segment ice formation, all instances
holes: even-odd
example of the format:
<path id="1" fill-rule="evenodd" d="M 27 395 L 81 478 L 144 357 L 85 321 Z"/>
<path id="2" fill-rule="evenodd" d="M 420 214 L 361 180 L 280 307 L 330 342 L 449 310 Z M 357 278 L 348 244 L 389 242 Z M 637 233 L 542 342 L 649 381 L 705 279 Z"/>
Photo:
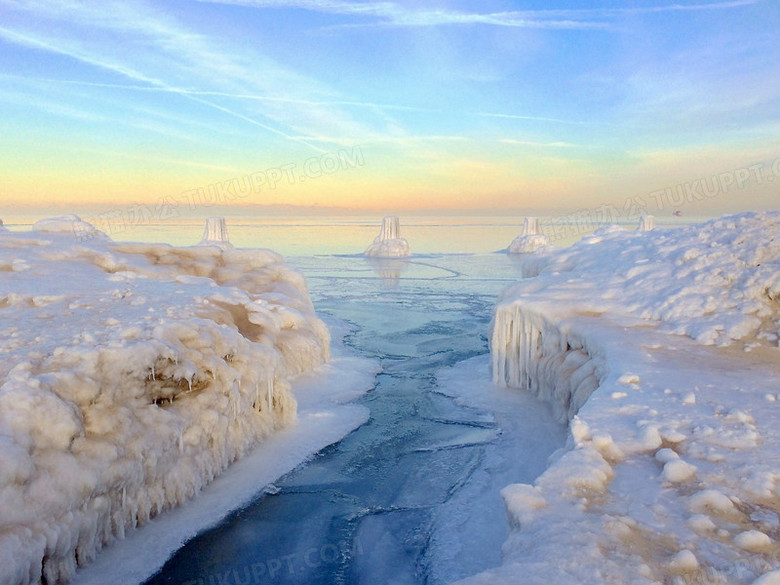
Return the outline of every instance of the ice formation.
<path id="1" fill-rule="evenodd" d="M 211 217 L 206 220 L 203 237 L 200 243 L 202 245 L 215 245 L 223 247 L 231 247 L 228 235 L 227 225 L 224 217 Z"/>
<path id="2" fill-rule="evenodd" d="M 605 229 L 567 249 L 544 251 L 525 260 L 525 279 L 504 292 L 496 307 L 490 337 L 495 382 L 529 390 L 553 404 L 559 417 L 570 420 L 569 446 L 552 458 L 551 467 L 532 484 L 515 484 L 502 491 L 512 529 L 499 567 L 461 582 L 465 584 L 554 583 L 707 583 L 743 585 L 771 582 L 780 568 L 780 427 L 777 423 L 777 406 L 780 402 L 779 334 L 780 317 L 780 211 L 726 217 L 697 226 L 648 232 Z"/>
<path id="3" fill-rule="evenodd" d="M 105 239 L 109 237 L 103 232 L 97 229 L 90 223 L 82 220 L 79 216 L 70 214 L 51 218 L 42 219 L 33 224 L 32 229 L 37 232 L 46 233 L 63 233 L 70 234 L 81 240 L 96 238 Z"/>
<path id="4" fill-rule="evenodd" d="M 379 235 L 375 238 L 373 244 L 366 249 L 365 254 L 367 256 L 386 258 L 393 257 L 405 257 L 410 255 L 410 249 L 407 240 L 400 237 L 400 225 L 399 218 L 394 216 L 384 216 Z"/>
<path id="5" fill-rule="evenodd" d="M 655 225 L 655 217 L 651 215 L 647 215 L 643 214 L 640 217 L 638 228 L 639 231 L 650 231 L 654 229 Z"/>
<path id="6" fill-rule="evenodd" d="M 524 221 L 524 225 L 522 233 L 513 240 L 507 249 L 508 253 L 517 254 L 529 254 L 550 244 L 549 239 L 540 230 L 538 217 L 526 217 Z"/>
<path id="7" fill-rule="evenodd" d="M 329 339 L 327 328 L 315 315 L 303 277 L 272 251 L 224 249 L 216 246 L 174 247 L 162 244 L 114 243 L 103 237 L 85 241 L 72 235 L 85 223 L 71 216 L 37 223 L 33 232 L 4 232 L 0 242 L 0 316 L 0 584 L 64 583 L 105 545 L 152 517 L 190 498 L 228 466 L 264 438 L 296 419 L 296 404 L 287 384 L 290 377 L 313 369 L 328 359 Z"/>

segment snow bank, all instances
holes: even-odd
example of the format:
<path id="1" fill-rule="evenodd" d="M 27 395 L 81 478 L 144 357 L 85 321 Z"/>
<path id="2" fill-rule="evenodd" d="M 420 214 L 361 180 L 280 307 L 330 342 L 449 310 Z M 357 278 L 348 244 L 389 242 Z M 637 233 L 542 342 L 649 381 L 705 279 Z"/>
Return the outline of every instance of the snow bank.
<path id="1" fill-rule="evenodd" d="M 523 277 L 544 276 L 535 284 L 521 283 L 516 289 L 505 294 L 506 298 L 518 295 L 529 286 L 556 290 L 557 298 L 580 311 L 625 315 L 653 322 L 661 322 L 664 330 L 691 337 L 704 344 L 728 345 L 737 340 L 750 340 L 756 337 L 777 346 L 778 323 L 777 304 L 780 297 L 780 213 L 751 213 L 726 217 L 703 224 L 680 228 L 628 233 L 616 226 L 604 228 L 564 250 L 546 249 L 525 260 L 522 269 Z"/>
<path id="2" fill-rule="evenodd" d="M 394 216 L 388 216 L 383 218 L 380 234 L 375 238 L 373 244 L 367 248 L 364 254 L 367 256 L 384 258 L 395 257 L 405 257 L 410 255 L 410 251 L 408 241 L 400 237 L 400 225 L 399 218 Z"/>
<path id="3" fill-rule="evenodd" d="M 161 244 L 114 243 L 102 238 L 80 239 L 81 222 L 73 215 L 37 223 L 33 232 L 4 232 L 0 240 L 0 354 L 0 584 L 64 583 L 102 547 L 152 517 L 193 497 L 201 488 L 260 441 L 295 420 L 297 407 L 287 380 L 317 367 L 328 359 L 329 331 L 314 313 L 303 278 L 272 251 L 225 249 L 215 246 L 179 248 Z"/>
<path id="4" fill-rule="evenodd" d="M 524 225 L 522 233 L 513 240 L 508 247 L 507 252 L 513 254 L 530 254 L 550 244 L 548 237 L 541 233 L 538 218 L 534 217 L 526 217 L 524 221 Z"/>
<path id="5" fill-rule="evenodd" d="M 744 214 L 684 228 L 640 232 L 606 229 L 565 250 L 546 250 L 524 260 L 527 278 L 505 292 L 496 307 L 490 339 L 495 381 L 535 392 L 553 403 L 559 416 L 571 419 L 568 447 L 552 457 L 549 469 L 532 484 L 515 484 L 502 490 L 512 530 L 499 567 L 462 582 L 470 584 L 530 583 L 743 584 L 774 582 L 780 565 L 780 427 L 777 423 L 780 400 L 780 368 L 777 332 L 780 322 L 780 212 Z"/>
<path id="6" fill-rule="evenodd" d="M 167 560 L 190 539 L 213 526 L 234 511 L 244 507 L 263 494 L 273 490 L 273 483 L 329 445 L 338 441 L 368 420 L 370 414 L 368 408 L 350 402 L 375 386 L 375 376 L 382 368 L 377 360 L 356 357 L 344 344 L 344 338 L 355 332 L 344 323 L 331 319 L 327 324 L 334 338 L 331 360 L 315 371 L 303 373 L 290 382 L 297 404 L 297 423 L 276 432 L 224 472 L 193 499 L 127 535 L 125 539 L 104 550 L 93 563 L 78 571 L 71 585 L 131 585 L 143 583 L 157 573 Z"/>
<path id="7" fill-rule="evenodd" d="M 45 233 L 61 233 L 73 235 L 82 240 L 94 238 L 108 239 L 108 236 L 88 222 L 84 221 L 77 215 L 65 215 L 57 217 L 43 219 L 36 222 L 32 227 L 33 231 Z"/>

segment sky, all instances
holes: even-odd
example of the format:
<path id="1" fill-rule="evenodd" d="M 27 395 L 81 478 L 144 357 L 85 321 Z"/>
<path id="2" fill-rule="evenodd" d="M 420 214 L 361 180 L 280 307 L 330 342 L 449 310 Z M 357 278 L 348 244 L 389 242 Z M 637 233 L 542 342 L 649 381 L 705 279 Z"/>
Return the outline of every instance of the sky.
<path id="1" fill-rule="evenodd" d="M 585 2 L 502 1 L 188 0 L 78 2 L 73 0 L 0 0 L 0 217 L 34 206 L 60 209 L 141 205 L 160 211 L 166 204 L 220 207 L 290 205 L 313 209 L 347 208 L 367 211 L 432 210 L 476 210 L 498 214 L 519 211 L 570 213 L 584 209 L 645 210 L 661 216 L 676 211 L 703 215 L 780 207 L 780 4 L 774 0 Z"/>

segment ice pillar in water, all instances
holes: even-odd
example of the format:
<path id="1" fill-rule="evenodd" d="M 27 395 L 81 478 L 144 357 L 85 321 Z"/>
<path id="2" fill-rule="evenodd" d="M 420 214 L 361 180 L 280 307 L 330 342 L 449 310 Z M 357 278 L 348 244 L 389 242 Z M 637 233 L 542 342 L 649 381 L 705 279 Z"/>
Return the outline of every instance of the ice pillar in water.
<path id="1" fill-rule="evenodd" d="M 382 257 L 404 257 L 410 255 L 409 245 L 407 241 L 400 237 L 400 224 L 398 216 L 386 216 L 383 219 L 379 235 L 375 238 L 373 243 L 365 252 L 365 256 Z"/>
<path id="2" fill-rule="evenodd" d="M 230 245 L 225 218 L 223 217 L 209 217 L 206 221 L 203 237 L 200 244 L 205 245 Z"/>
<path id="3" fill-rule="evenodd" d="M 647 231 L 651 231 L 655 226 L 655 219 L 653 215 L 644 215 L 644 214 L 640 216 L 638 231 L 644 232 Z"/>
<path id="4" fill-rule="evenodd" d="M 538 217 L 525 217 L 522 233 L 511 242 L 507 250 L 508 253 L 530 254 L 541 248 L 550 244 L 549 240 L 540 230 Z"/>
<path id="5" fill-rule="evenodd" d="M 537 217 L 525 217 L 523 231 L 522 235 L 527 236 L 534 235 L 538 235 L 540 232 L 539 225 L 539 221 Z"/>

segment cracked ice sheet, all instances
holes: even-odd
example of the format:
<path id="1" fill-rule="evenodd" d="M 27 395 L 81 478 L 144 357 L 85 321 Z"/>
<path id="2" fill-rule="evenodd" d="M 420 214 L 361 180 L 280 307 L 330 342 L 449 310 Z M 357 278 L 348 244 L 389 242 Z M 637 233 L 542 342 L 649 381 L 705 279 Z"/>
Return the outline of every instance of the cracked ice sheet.
<path id="1" fill-rule="evenodd" d="M 245 506 L 261 494 L 275 481 L 309 459 L 325 447 L 338 441 L 368 420 L 369 409 L 350 403 L 372 387 L 379 368 L 377 361 L 352 356 L 338 340 L 350 330 L 346 324 L 335 319 L 324 318 L 334 337 L 331 361 L 314 373 L 300 375 L 292 382 L 292 391 L 298 403 L 298 419 L 294 425 L 273 435 L 219 476 L 193 500 L 152 520 L 102 552 L 93 563 L 79 570 L 69 585 L 130 585 L 143 582 L 153 575 L 187 540 L 216 524 L 230 513 Z"/>
<path id="2" fill-rule="evenodd" d="M 546 469 L 549 457 L 565 443 L 568 429 L 554 420 L 549 405 L 523 392 L 494 385 L 491 381 L 488 355 L 482 355 L 460 362 L 455 366 L 437 371 L 437 391 L 454 398 L 457 404 L 490 414 L 496 428 L 491 430 L 496 436 L 485 446 L 484 459 L 453 497 L 444 504 L 434 520 L 434 529 L 428 552 L 432 559 L 430 583 L 444 584 L 473 574 L 487 566 L 498 566 L 501 560 L 501 547 L 508 534 L 507 514 L 500 492 L 507 484 L 532 481 Z"/>

